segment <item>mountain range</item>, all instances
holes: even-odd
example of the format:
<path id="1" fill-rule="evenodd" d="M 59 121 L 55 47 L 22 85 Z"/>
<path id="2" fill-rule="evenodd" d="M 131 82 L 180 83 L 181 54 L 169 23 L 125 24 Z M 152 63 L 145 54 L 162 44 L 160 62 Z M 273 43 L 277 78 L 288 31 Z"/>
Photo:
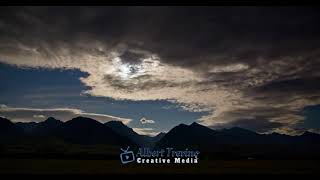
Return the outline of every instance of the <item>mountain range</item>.
<path id="1" fill-rule="evenodd" d="M 192 146 L 197 147 L 202 147 L 204 148 L 221 145 L 266 145 L 270 144 L 274 145 L 279 144 L 283 145 L 288 144 L 320 144 L 320 135 L 318 134 L 306 131 L 306 132 L 299 136 L 291 136 L 283 134 L 274 133 L 270 134 L 260 134 L 243 128 L 235 127 L 228 129 L 214 130 L 207 127 L 194 122 L 190 125 L 181 124 L 175 127 L 166 134 L 161 140 L 156 143 L 156 147 L 184 147 L 182 146 L 188 147 Z"/>
<path id="2" fill-rule="evenodd" d="M 63 122 L 52 117 L 50 117 L 46 120 L 41 122 L 21 122 L 13 123 L 8 119 L 0 117 L 0 141 L 5 142 L 12 141 L 16 139 L 37 138 L 55 138 L 60 139 L 66 142 L 78 144 L 104 144 L 118 146 L 142 146 L 151 147 L 165 134 L 160 132 L 157 136 L 153 137 L 138 134 L 130 128 L 119 121 L 110 121 L 103 124 L 93 119 L 84 117 L 77 117 L 65 122 Z"/>
<path id="3" fill-rule="evenodd" d="M 298 136 L 291 136 L 277 133 L 267 134 L 261 134 L 245 129 L 237 127 L 226 129 L 214 130 L 194 122 L 190 125 L 182 124 L 176 126 L 166 133 L 160 133 L 154 137 L 138 134 L 131 128 L 118 121 L 110 121 L 105 123 L 101 123 L 93 119 L 84 117 L 77 117 L 65 122 L 63 122 L 52 117 L 42 122 L 37 123 L 33 122 L 20 122 L 14 123 L 7 119 L 0 117 L 0 143 L 14 142 L 16 140 L 23 141 L 30 138 L 35 138 L 50 139 L 54 138 L 71 144 L 96 145 L 100 144 L 121 147 L 152 147 L 156 149 L 169 147 L 178 148 L 198 149 L 204 152 L 210 152 L 210 155 L 225 157 L 226 153 L 229 158 L 233 155 L 240 156 L 253 156 L 284 157 L 289 155 L 297 158 L 301 156 L 306 157 L 318 157 L 320 150 L 320 135 L 312 132 L 307 132 Z"/>

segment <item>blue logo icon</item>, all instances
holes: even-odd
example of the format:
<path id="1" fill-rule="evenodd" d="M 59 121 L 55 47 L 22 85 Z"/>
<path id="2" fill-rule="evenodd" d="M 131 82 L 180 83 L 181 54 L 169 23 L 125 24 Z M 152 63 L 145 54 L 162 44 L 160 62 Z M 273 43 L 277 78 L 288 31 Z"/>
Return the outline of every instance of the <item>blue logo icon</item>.
<path id="1" fill-rule="evenodd" d="M 122 153 L 120 155 L 120 159 L 122 164 L 125 164 L 135 161 L 135 157 L 133 151 L 129 151 L 129 147 L 130 149 L 129 145 L 126 150 L 125 150 L 121 148 Z"/>

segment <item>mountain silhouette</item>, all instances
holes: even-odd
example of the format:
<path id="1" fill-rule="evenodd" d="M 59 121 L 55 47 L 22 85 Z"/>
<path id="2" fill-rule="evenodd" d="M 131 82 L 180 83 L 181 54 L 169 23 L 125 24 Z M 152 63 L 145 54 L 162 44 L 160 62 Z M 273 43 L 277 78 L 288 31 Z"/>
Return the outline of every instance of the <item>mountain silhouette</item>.
<path id="1" fill-rule="evenodd" d="M 320 135 L 315 133 L 307 132 L 299 136 L 292 136 L 275 133 L 269 134 L 260 134 L 246 129 L 235 127 L 228 129 L 214 130 L 196 123 L 193 123 L 190 125 L 181 124 L 175 127 L 166 134 L 160 141 L 156 143 L 156 147 L 181 147 L 210 148 L 215 148 L 222 145 L 257 145 L 280 144 L 305 144 L 320 143 Z"/>
<path id="2" fill-rule="evenodd" d="M 37 136 L 42 135 L 48 135 L 54 131 L 59 125 L 63 124 L 63 122 L 52 117 L 50 117 L 43 121 L 38 123 L 32 122 L 20 122 L 16 123 L 16 125 L 22 128 L 24 132 L 28 134 L 29 135 Z"/>
<path id="3" fill-rule="evenodd" d="M 111 121 L 103 124 L 93 119 L 84 117 L 77 117 L 65 122 L 50 117 L 45 121 L 37 123 L 31 122 L 27 123 L 23 122 L 17 123 L 13 123 L 8 119 L 4 118 L 0 118 L 0 141 L 1 145 L 14 144 L 21 145 L 26 142 L 25 146 L 37 146 L 47 148 L 47 150 L 39 150 L 40 152 L 45 153 L 52 150 L 52 152 L 64 152 L 63 148 L 57 151 L 53 150 L 62 146 L 55 146 L 53 142 L 60 142 L 68 144 L 91 145 L 101 145 L 138 148 L 139 147 L 150 147 L 156 149 L 170 147 L 180 149 L 198 149 L 208 158 L 220 158 L 224 159 L 233 158 L 245 158 L 249 157 L 254 158 L 278 159 L 289 158 L 315 159 L 320 158 L 320 135 L 308 131 L 298 136 L 292 136 L 278 133 L 264 134 L 260 134 L 253 131 L 237 127 L 226 129 L 214 130 L 205 126 L 195 123 L 189 125 L 183 124 L 179 124 L 166 133 L 160 133 L 154 137 L 138 134 L 131 128 L 118 121 Z M 66 147 L 73 147 L 68 145 Z"/>
<path id="4" fill-rule="evenodd" d="M 315 133 L 307 132 L 299 136 L 291 136 L 277 133 L 267 134 L 261 134 L 242 128 L 236 127 L 228 129 L 214 130 L 196 123 L 192 123 L 191 125 L 180 124 L 172 129 L 162 138 L 155 144 L 155 149 L 165 148 L 170 147 L 178 149 L 196 149 L 202 151 L 202 157 L 212 159 L 245 159 L 249 158 L 258 159 L 320 159 L 320 135 Z"/>
<path id="5" fill-rule="evenodd" d="M 215 135 L 216 143 L 221 144 L 255 144 L 266 143 L 265 141 L 261 141 L 263 138 L 264 140 L 264 135 L 262 135 L 252 131 L 238 127 L 234 127 L 229 129 L 224 129 L 217 131 L 217 133 Z"/>
<path id="6" fill-rule="evenodd" d="M 19 138 L 23 136 L 23 132 L 22 128 L 21 128 L 17 126 L 9 120 L 5 118 L 1 117 L 0 118 L 0 141 L 2 142 L 6 142 L 14 139 Z"/>
<path id="7" fill-rule="evenodd" d="M 130 128 L 122 123 L 121 121 L 108 121 L 110 122 L 106 122 L 105 125 L 113 130 L 119 134 L 124 136 L 128 138 L 139 145 L 139 146 L 148 147 L 153 147 L 156 142 L 162 137 L 163 137 L 163 133 L 162 135 L 161 133 L 154 137 L 147 136 L 145 135 L 141 135 L 137 133 L 131 128 Z"/>
<path id="8" fill-rule="evenodd" d="M 62 139 L 68 142 L 80 144 L 105 144 L 122 146 L 126 146 L 130 145 L 135 147 L 137 145 L 129 139 L 124 136 L 120 135 L 112 130 L 112 129 L 97 121 L 93 119 L 84 117 L 76 117 L 71 120 L 64 123 L 58 126 L 54 131 L 54 136 Z"/>
<path id="9" fill-rule="evenodd" d="M 320 144 L 320 135 L 312 132 L 307 131 L 305 132 L 300 136 L 299 135 L 299 139 L 300 143 L 309 143 L 316 144 Z"/>
<path id="10" fill-rule="evenodd" d="M 16 123 L 15 124 L 15 125 L 21 128 L 24 132 L 24 133 L 28 134 L 32 134 L 34 133 L 36 128 L 37 128 L 38 123 L 34 122 L 18 122 Z"/>
<path id="11" fill-rule="evenodd" d="M 198 147 L 210 146 L 214 144 L 215 140 L 214 136 L 216 133 L 215 131 L 209 128 L 196 123 L 192 123 L 191 125 L 180 124 L 172 129 L 166 134 L 157 142 L 155 146 L 156 148 L 167 147 L 187 148 L 192 146 L 193 147 Z"/>

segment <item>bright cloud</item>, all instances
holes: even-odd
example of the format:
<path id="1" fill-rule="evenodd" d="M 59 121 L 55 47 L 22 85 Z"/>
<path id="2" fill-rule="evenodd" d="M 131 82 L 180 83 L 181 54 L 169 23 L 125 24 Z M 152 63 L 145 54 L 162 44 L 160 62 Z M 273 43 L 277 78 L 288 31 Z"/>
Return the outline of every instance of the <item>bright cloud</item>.
<path id="1" fill-rule="evenodd" d="M 146 119 L 145 117 L 142 117 L 140 120 L 141 123 L 144 124 L 151 124 L 155 123 L 155 121 L 150 119 Z"/>
<path id="2" fill-rule="evenodd" d="M 119 117 L 103 114 L 90 113 L 84 112 L 79 109 L 65 108 L 39 109 L 35 108 L 24 108 L 10 107 L 4 106 L 0 108 L 0 116 L 6 117 L 14 122 L 22 122 L 41 121 L 45 119 L 45 117 L 51 117 L 51 116 L 63 121 L 71 120 L 73 118 L 78 116 L 82 116 L 95 119 L 103 123 L 105 122 L 114 120 L 123 122 L 124 124 L 128 124 L 133 119 Z"/>
<path id="3" fill-rule="evenodd" d="M 141 135 L 156 136 L 158 133 L 159 135 L 159 132 L 155 132 L 154 129 L 150 128 L 133 128 L 134 131 Z"/>

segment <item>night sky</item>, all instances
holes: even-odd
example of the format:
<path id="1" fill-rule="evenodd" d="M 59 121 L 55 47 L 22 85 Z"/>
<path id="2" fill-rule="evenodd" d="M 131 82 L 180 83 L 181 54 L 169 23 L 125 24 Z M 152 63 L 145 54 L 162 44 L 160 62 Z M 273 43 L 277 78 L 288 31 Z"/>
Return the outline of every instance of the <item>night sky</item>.
<path id="1" fill-rule="evenodd" d="M 320 8 L 304 7 L 233 7 L 228 7 L 0 7 L 0 116 L 16 121 L 42 121 L 51 116 L 66 121 L 77 116 L 85 116 L 104 122 L 112 120 L 120 120 L 139 133 L 153 135 L 168 130 L 181 123 L 189 124 L 195 122 L 217 129 L 237 126 L 262 133 L 276 132 L 294 135 L 305 131 L 320 132 Z"/>

